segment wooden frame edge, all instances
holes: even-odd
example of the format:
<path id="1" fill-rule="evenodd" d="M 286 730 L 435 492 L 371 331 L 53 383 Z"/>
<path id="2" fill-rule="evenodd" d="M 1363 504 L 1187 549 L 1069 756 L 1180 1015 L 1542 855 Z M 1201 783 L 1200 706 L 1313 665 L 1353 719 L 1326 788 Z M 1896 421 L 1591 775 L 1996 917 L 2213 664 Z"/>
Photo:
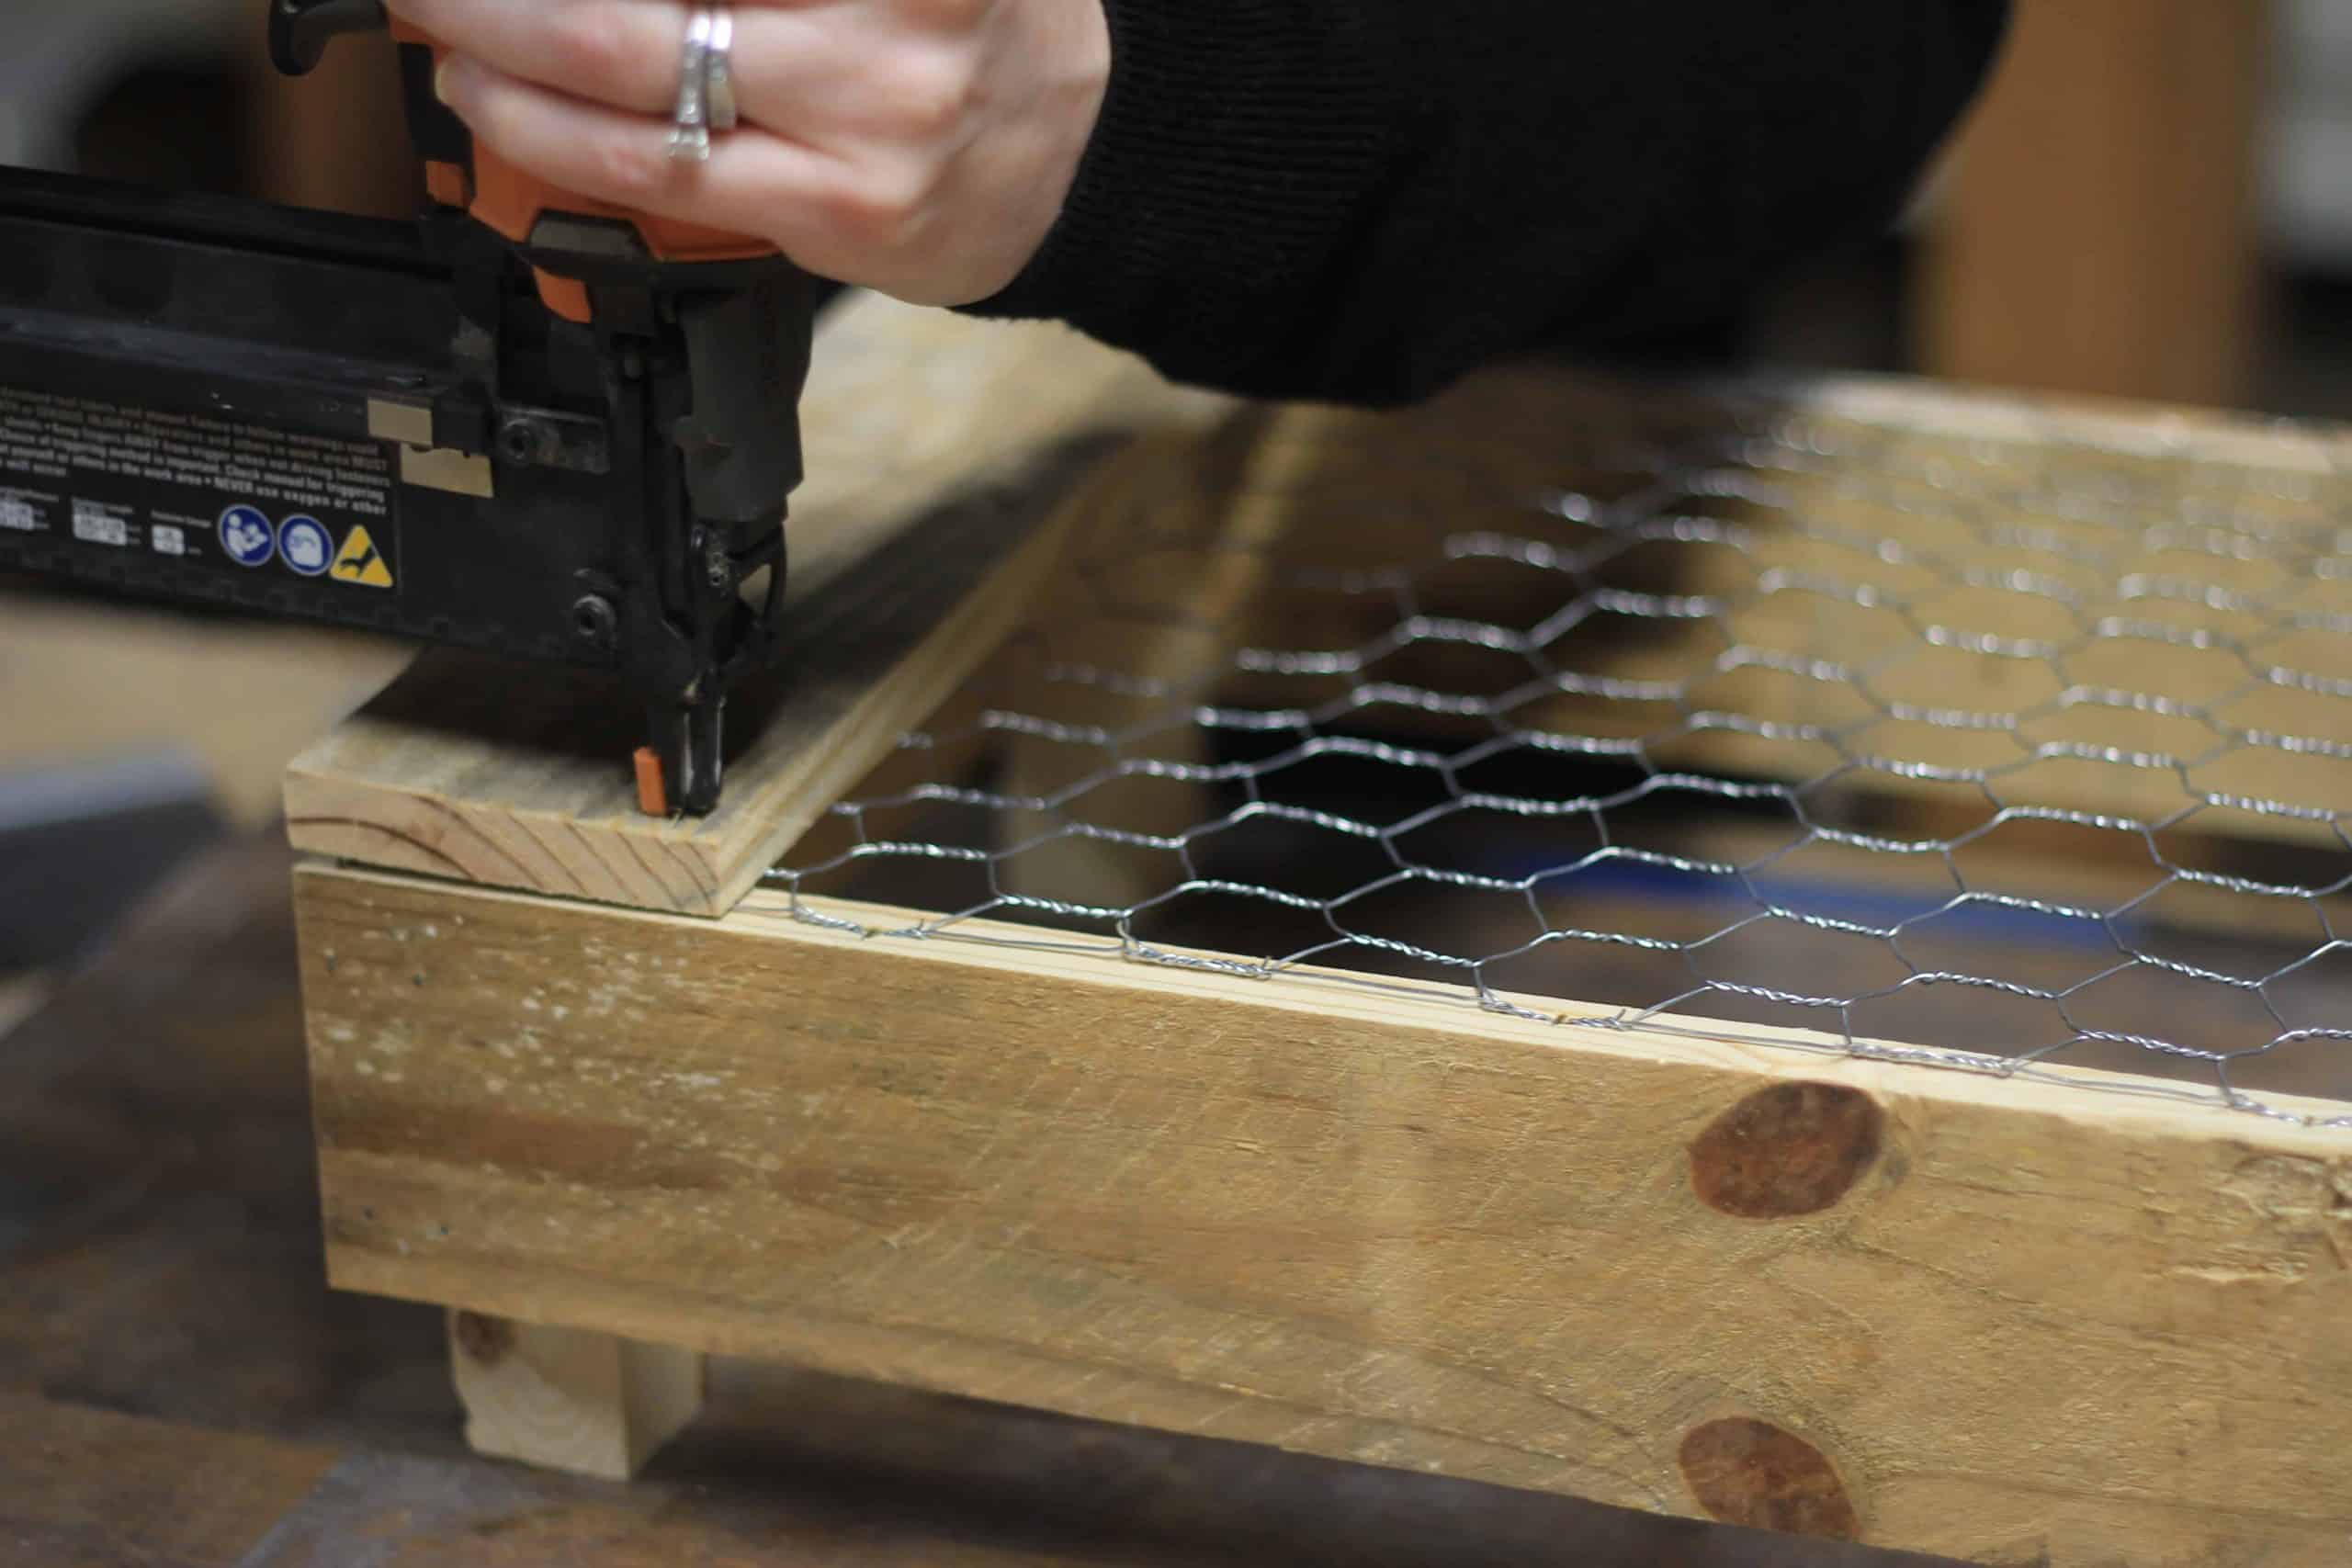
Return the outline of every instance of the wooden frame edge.
<path id="1" fill-rule="evenodd" d="M 1271 982 L 1024 947 L 871 939 L 799 922 L 763 894 L 716 923 L 540 899 L 312 863 L 298 872 L 331 1264 L 337 1284 L 707 1350 L 763 1356 L 1085 1415 L 1996 1562 L 2327 1562 L 2352 1518 L 2352 1136 L 2208 1107 L 1643 1031 L 1592 1032 L 1383 996 L 1306 974 Z"/>

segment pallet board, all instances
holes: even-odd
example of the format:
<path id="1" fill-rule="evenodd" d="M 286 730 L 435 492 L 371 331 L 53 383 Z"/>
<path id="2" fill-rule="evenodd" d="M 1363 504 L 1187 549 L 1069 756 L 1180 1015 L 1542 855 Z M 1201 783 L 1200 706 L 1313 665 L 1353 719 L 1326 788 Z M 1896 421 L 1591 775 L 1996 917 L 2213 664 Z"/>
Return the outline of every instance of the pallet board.
<path id="1" fill-rule="evenodd" d="M 797 922 L 766 894 L 713 925 L 313 866 L 297 874 L 331 1274 L 337 1286 L 1207 1435 L 2001 1563 L 2333 1563 L 2352 1517 L 2352 1138 L 2162 1098 L 1860 1062 L 1684 1029 L 1608 1032 L 1533 1021 L 1300 973 L 1270 983 L 1030 945 L 874 941 Z M 830 915 L 888 924 L 891 912 L 829 906 Z"/>

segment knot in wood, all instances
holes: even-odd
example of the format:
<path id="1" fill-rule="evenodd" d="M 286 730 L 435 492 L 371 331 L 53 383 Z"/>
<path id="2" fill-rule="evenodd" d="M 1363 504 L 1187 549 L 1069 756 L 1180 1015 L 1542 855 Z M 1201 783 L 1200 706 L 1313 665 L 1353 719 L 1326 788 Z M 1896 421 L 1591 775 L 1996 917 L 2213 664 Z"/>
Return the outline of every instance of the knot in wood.
<path id="1" fill-rule="evenodd" d="M 1883 1112 L 1869 1095 L 1845 1086 L 1810 1081 L 1778 1085 L 1751 1093 L 1716 1119 L 1693 1142 L 1690 1150 L 1693 1185 L 1702 1201 L 1720 1212 L 1742 1218 L 1776 1219 L 1818 1213 L 1838 1203 L 1877 1156 L 1883 1139 Z"/>
<path id="2" fill-rule="evenodd" d="M 1681 1471 L 1695 1497 L 1711 1517 L 1724 1523 L 1840 1540 L 1859 1540 L 1860 1517 L 1833 1465 L 1815 1446 L 1770 1423 L 1748 1417 L 1733 1417 L 1706 1422 L 1686 1434 L 1678 1455 Z"/>

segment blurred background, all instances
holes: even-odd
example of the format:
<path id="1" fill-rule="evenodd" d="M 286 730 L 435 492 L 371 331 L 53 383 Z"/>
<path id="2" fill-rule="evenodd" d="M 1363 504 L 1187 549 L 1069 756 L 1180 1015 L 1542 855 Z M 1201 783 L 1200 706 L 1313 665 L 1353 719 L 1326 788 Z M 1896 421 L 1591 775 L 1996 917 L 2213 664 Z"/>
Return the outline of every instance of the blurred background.
<path id="1" fill-rule="evenodd" d="M 2337 417 L 2352 415 L 2352 0 L 2018 0 L 2006 57 L 1902 233 L 1871 257 L 1825 268 L 1776 303 L 1754 346 L 1761 355 L 1803 363 L 1913 371 L 2001 385 Z"/>

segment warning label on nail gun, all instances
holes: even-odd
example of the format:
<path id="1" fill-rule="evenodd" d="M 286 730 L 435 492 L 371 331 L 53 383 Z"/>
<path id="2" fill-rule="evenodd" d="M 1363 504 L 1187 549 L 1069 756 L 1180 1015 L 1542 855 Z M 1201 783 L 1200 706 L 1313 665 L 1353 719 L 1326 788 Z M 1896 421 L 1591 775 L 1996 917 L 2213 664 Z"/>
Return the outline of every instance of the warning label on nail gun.
<path id="1" fill-rule="evenodd" d="M 0 529 L 62 547 L 164 557 L 178 566 L 210 566 L 245 573 L 277 573 L 379 592 L 395 587 L 398 574 L 390 455 L 379 443 L 277 430 L 259 425 L 0 386 Z"/>

